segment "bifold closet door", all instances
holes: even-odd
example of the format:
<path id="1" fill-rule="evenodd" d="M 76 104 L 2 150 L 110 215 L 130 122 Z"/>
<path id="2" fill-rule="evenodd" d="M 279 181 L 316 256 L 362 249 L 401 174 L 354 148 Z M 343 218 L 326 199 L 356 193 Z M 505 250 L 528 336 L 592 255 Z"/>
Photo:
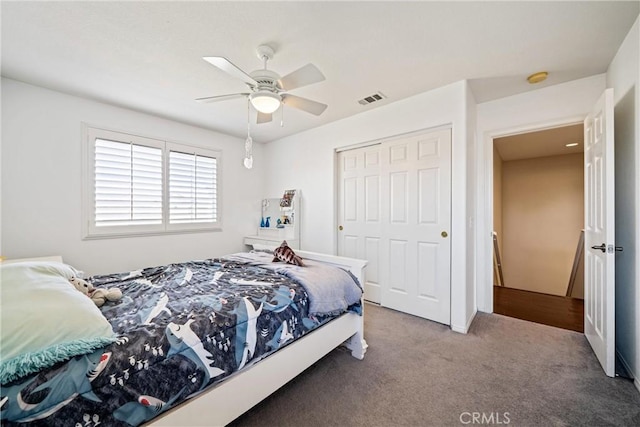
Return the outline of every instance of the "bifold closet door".
<path id="1" fill-rule="evenodd" d="M 378 145 L 339 153 L 338 254 L 369 260 L 366 271 L 365 298 L 391 308 L 450 325 L 450 242 L 451 194 L 451 130 L 445 129 L 391 139 Z"/>

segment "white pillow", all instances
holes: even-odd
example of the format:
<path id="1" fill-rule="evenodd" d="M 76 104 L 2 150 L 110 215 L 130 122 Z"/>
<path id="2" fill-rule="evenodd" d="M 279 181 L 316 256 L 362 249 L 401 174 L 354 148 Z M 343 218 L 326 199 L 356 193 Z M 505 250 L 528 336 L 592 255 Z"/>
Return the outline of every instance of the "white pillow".
<path id="1" fill-rule="evenodd" d="M 4 384 L 40 370 L 77 355 L 91 352 L 114 341 L 115 337 L 111 326 L 90 298 L 76 290 L 69 280 L 76 273 L 72 267 L 58 262 L 34 262 L 0 265 L 0 383 Z"/>

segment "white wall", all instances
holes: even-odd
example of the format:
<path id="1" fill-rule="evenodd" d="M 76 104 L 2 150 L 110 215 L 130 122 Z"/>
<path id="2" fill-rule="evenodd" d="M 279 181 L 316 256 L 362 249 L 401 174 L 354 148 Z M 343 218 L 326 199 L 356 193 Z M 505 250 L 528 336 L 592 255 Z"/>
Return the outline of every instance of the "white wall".
<path id="1" fill-rule="evenodd" d="M 2 199 L 2 174 L 3 176 L 2 169 L 2 137 L 0 133 L 0 257 L 3 257 L 2 253 L 4 253 L 2 245 L 3 238 L 2 237 L 2 204 L 3 206 Z M 2 108 L 3 102 L 1 102 L 2 98 L 2 84 L 0 84 L 0 131 L 2 128 Z"/>
<path id="2" fill-rule="evenodd" d="M 270 143 L 266 147 L 265 156 L 268 160 L 267 196 L 278 196 L 286 188 L 300 188 L 302 193 L 301 244 L 304 250 L 332 253 L 336 253 L 335 149 L 419 130 L 445 125 L 452 125 L 452 233 L 452 292 L 451 325 L 454 330 L 465 331 L 467 326 L 475 311 L 475 304 L 472 298 L 474 286 L 470 281 L 473 274 L 467 275 L 467 189 L 467 161 L 468 141 L 474 135 L 467 132 L 467 122 L 474 113 L 465 106 L 469 96 L 466 82 L 462 81 L 367 111 L 357 115 Z"/>
<path id="3" fill-rule="evenodd" d="M 497 233 L 498 250 L 501 255 L 504 249 L 503 242 L 503 218 L 502 209 L 503 205 L 502 200 L 502 183 L 503 161 L 494 143 L 493 154 L 493 174 L 492 172 L 493 184 L 492 190 L 493 198 L 493 230 Z"/>
<path id="4" fill-rule="evenodd" d="M 640 238 L 640 225 L 638 221 L 640 213 L 640 128 L 639 120 L 640 110 L 640 50 L 639 17 L 631 29 L 610 65 L 606 76 L 607 86 L 613 88 L 615 107 L 614 114 L 616 185 L 615 203 L 616 215 L 616 246 L 623 246 L 624 251 L 616 254 L 616 350 L 620 358 L 635 378 L 636 387 L 640 388 L 640 383 L 637 377 L 640 372 L 640 351 L 638 347 L 640 340 L 640 252 L 638 245 Z"/>
<path id="5" fill-rule="evenodd" d="M 477 108 L 478 167 L 477 180 L 477 226 L 476 230 L 477 282 L 477 301 L 478 311 L 493 312 L 492 240 L 491 236 L 493 224 L 493 138 L 575 123 L 581 123 L 605 89 L 605 75 L 602 74 L 517 95 L 479 104 Z"/>
<path id="6" fill-rule="evenodd" d="M 1 166 L 2 224 L 2 255 L 11 258 L 61 254 L 67 262 L 91 274 L 113 272 L 186 260 L 208 258 L 242 250 L 242 236 L 253 233 L 260 215 L 260 200 L 264 195 L 263 179 L 264 175 L 263 146 L 254 148 L 255 168 L 250 171 L 243 168 L 244 140 L 145 114 L 2 78 L 2 162 Z M 141 135 L 155 137 L 222 150 L 222 211 L 223 231 L 94 240 L 81 240 L 81 122 Z"/>
<path id="7" fill-rule="evenodd" d="M 507 287 L 561 296 L 566 295 L 580 234 L 584 226 L 584 153 L 570 154 L 504 161 L 502 165 L 502 263 L 504 282 Z M 583 283 L 575 283 L 579 288 Z M 498 216 L 494 210 L 494 219 Z"/>

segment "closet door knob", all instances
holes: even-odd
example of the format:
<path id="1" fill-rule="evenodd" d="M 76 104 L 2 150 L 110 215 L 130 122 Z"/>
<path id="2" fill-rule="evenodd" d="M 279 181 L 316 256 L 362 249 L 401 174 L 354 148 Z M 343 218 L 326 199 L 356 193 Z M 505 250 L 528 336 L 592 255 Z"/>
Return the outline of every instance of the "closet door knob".
<path id="1" fill-rule="evenodd" d="M 343 226 L 341 225 L 338 227 L 339 231 L 343 231 Z"/>

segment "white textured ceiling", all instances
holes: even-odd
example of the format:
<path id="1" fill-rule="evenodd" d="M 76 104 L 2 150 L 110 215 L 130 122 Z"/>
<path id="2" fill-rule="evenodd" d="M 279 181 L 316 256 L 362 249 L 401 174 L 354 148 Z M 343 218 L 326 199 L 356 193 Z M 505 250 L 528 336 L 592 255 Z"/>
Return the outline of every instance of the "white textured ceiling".
<path id="1" fill-rule="evenodd" d="M 2 76 L 134 109 L 242 137 L 246 136 L 246 101 L 239 99 L 210 104 L 195 103 L 194 98 L 245 91 L 247 86 L 202 60 L 202 56 L 224 56 L 248 72 L 262 67 L 254 51 L 258 45 L 268 43 L 277 51 L 268 67 L 284 76 L 311 61 L 326 75 L 326 81 L 295 90 L 291 93 L 330 105 L 320 118 L 285 106 L 283 128 L 277 113 L 272 123 L 251 126 L 254 140 L 266 142 L 331 122 L 463 79 L 468 79 L 478 102 L 485 101 L 604 72 L 639 13 L 640 2 L 589 1 L 549 2 L 219 2 L 1 2 Z M 551 72 L 548 81 L 532 87 L 525 82 L 526 76 L 541 69 Z M 364 107 L 356 101 L 379 90 L 389 98 Z"/>

